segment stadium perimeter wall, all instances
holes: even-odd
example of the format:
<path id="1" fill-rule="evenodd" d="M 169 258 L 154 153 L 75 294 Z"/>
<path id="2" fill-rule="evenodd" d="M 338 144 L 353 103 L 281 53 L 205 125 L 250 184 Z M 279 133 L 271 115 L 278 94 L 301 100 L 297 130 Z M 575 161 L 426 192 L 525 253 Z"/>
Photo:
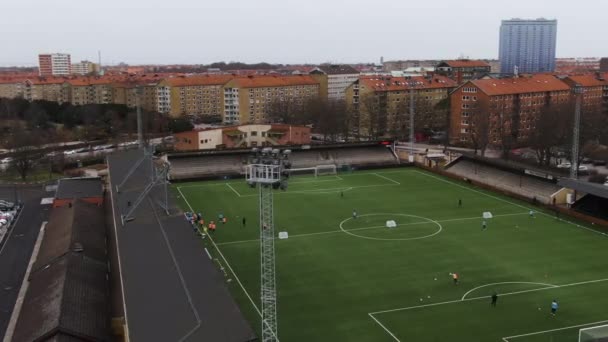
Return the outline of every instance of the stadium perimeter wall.
<path id="1" fill-rule="evenodd" d="M 526 202 L 540 208 L 553 212 L 563 218 L 566 217 L 589 223 L 595 225 L 595 230 L 605 233 L 608 233 L 608 221 L 604 220 L 580 213 L 570 209 L 541 203 L 522 195 L 506 190 L 483 183 L 469 179 L 465 180 L 460 176 L 448 172 L 440 168 L 433 167 L 429 167 L 421 163 L 416 163 L 416 167 L 420 168 L 425 170 L 457 181 L 460 183 L 470 184 L 482 189 L 498 193 Z"/>

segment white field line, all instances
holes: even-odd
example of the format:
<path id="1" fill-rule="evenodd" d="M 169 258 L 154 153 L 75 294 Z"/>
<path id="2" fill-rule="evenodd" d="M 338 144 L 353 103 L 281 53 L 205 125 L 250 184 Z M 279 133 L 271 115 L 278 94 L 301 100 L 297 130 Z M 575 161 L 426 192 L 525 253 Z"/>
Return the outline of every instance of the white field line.
<path id="1" fill-rule="evenodd" d="M 468 295 L 473 292 L 479 289 L 486 287 L 498 285 L 513 284 L 522 284 L 539 285 L 547 287 L 558 287 L 557 285 L 544 283 L 534 282 L 526 282 L 514 281 L 512 282 L 502 282 L 487 284 L 480 286 L 474 288 L 465 293 L 462 297 L 461 300 L 465 300 Z"/>
<path id="2" fill-rule="evenodd" d="M 382 175 L 378 173 L 374 173 L 372 174 L 378 177 L 382 178 L 391 182 L 398 185 L 401 185 L 401 183 L 390 178 Z"/>
<path id="3" fill-rule="evenodd" d="M 480 296 L 471 298 L 456 300 L 408 307 L 374 312 L 368 314 L 372 319 L 397 341 L 400 340 L 373 315 L 375 315 L 400 311 L 443 305 L 483 299 L 487 300 L 490 296 Z M 546 287 L 535 289 L 518 291 L 500 294 L 502 296 L 507 296 L 531 292 L 534 292 L 552 289 L 568 287 L 581 285 L 608 281 L 608 278 L 560 285 L 555 285 L 552 287 Z M 540 334 L 548 332 L 568 329 L 577 327 L 579 326 L 573 326 L 556 329 L 537 332 L 521 335 L 507 337 L 503 338 L 503 342 L 510 342 L 509 339 Z M 602 321 L 588 324 L 580 325 L 584 326 L 604 323 L 608 321 Z"/>
<path id="4" fill-rule="evenodd" d="M 501 338 L 505 342 L 510 342 L 510 340 L 515 339 L 522 337 L 524 337 L 543 334 L 546 333 L 564 330 L 582 327 L 602 324 L 608 322 L 608 320 L 604 321 L 601 321 L 584 324 L 575 325 L 571 326 L 554 329 L 535 332 L 524 334 L 506 337 Z"/>
<path id="5" fill-rule="evenodd" d="M 262 314 L 260 310 L 251 297 L 233 269 L 213 239 L 209 234 L 208 237 L 219 254 L 224 261 L 226 265 L 243 291 L 246 296 L 249 300 L 254 308 L 257 312 L 261 319 L 262 318 Z M 178 191 L 192 212 L 194 211 L 191 205 L 187 199 L 178 187 Z M 277 342 L 279 342 L 278 336 L 275 336 Z"/>
<path id="6" fill-rule="evenodd" d="M 207 248 L 205 248 L 205 251 L 211 261 L 213 259 Z"/>
<path id="7" fill-rule="evenodd" d="M 228 183 L 225 183 L 227 187 L 231 189 L 238 197 L 242 197 L 243 196 Z"/>
<path id="8" fill-rule="evenodd" d="M 425 176 L 459 187 L 480 194 L 518 207 L 523 208 L 529 212 L 530 208 L 489 194 L 467 187 L 449 180 L 443 179 L 439 177 L 427 174 L 416 170 L 412 170 L 412 172 L 418 173 Z M 605 236 L 607 236 L 607 234 L 575 223 L 570 221 L 566 220 L 560 218 L 559 220 L 580 228 L 585 229 L 591 232 Z M 544 215 L 548 217 L 554 217 L 542 211 L 538 211 L 538 213 Z"/>
<path id="9" fill-rule="evenodd" d="M 368 315 L 390 335 L 395 341 L 400 342 L 402 342 L 387 328 L 377 319 L 372 315 L 374 314 L 369 313 Z"/>
<path id="10" fill-rule="evenodd" d="M 441 223 L 479 219 L 483 219 L 480 215 L 479 217 L 472 217 L 451 219 L 441 220 L 437 220 L 433 222 L 427 221 L 414 222 L 412 223 L 398 224 L 398 227 L 403 226 L 430 224 L 437 222 Z M 328 234 L 343 233 L 343 230 L 333 230 L 329 231 L 310 233 L 289 235 L 289 238 L 300 237 L 304 237 L 311 236 Z M 225 245 L 245 243 L 252 242 L 256 242 L 260 239 L 250 239 L 248 240 L 242 240 L 225 242 L 217 243 L 217 245 Z M 345 229 L 348 231 L 356 231 L 376 229 L 382 228 L 386 228 L 385 224 L 380 226 L 373 226 L 356 228 L 350 229 Z M 504 214 L 494 215 L 494 217 L 498 217 L 519 216 L 526 215 L 529 213 L 513 213 L 509 214 Z"/>
<path id="11" fill-rule="evenodd" d="M 388 313 L 415 309 L 451 304 L 484 299 L 488 300 L 489 296 L 481 296 L 463 299 L 460 299 L 449 301 L 413 306 L 372 312 L 373 315 Z M 506 293 L 499 294 L 501 297 L 532 292 L 562 288 L 571 287 L 582 285 L 604 282 L 608 282 L 608 278 L 601 279 L 579 282 L 560 285 L 555 285 L 552 287 L 545 287 L 533 289 L 517 291 Z"/>

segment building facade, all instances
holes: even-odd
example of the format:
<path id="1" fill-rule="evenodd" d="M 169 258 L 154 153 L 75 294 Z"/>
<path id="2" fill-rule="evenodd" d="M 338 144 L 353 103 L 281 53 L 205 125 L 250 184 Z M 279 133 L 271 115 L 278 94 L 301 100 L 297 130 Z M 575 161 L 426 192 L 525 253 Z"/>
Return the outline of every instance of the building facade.
<path id="1" fill-rule="evenodd" d="M 563 81 L 571 87 L 578 85 L 582 86 L 583 92 L 582 97 L 582 108 L 583 112 L 603 112 L 608 114 L 608 73 L 596 72 L 598 73 L 589 73 L 581 75 L 574 75 L 566 77 Z"/>
<path id="2" fill-rule="evenodd" d="M 474 147 L 477 141 L 483 138 L 490 146 L 499 145 L 505 136 L 515 137 L 519 141 L 525 141 L 535 128 L 537 117 L 546 106 L 566 102 L 571 99 L 571 89 L 568 84 L 551 75 L 546 74 L 500 79 L 483 79 L 470 81 L 462 85 L 451 93 L 450 142 L 454 144 Z"/>
<path id="3" fill-rule="evenodd" d="M 223 86 L 234 77 L 230 75 L 198 75 L 200 76 L 178 77 L 168 78 L 160 82 L 156 89 L 158 101 L 158 108 L 159 112 L 167 114 L 173 117 L 178 117 L 186 115 L 190 115 L 221 119 L 224 115 L 224 91 Z"/>
<path id="4" fill-rule="evenodd" d="M 77 75 L 90 75 L 98 73 L 99 68 L 98 64 L 90 62 L 91 61 L 82 61 L 79 63 L 75 63 L 71 65 L 71 70 L 72 74 Z"/>
<path id="5" fill-rule="evenodd" d="M 607 72 L 608 74 L 608 58 L 601 58 L 599 64 L 600 64 L 599 66 L 600 72 Z"/>
<path id="6" fill-rule="evenodd" d="M 321 65 L 312 70 L 310 74 L 318 80 L 321 88 L 321 97 L 330 100 L 336 101 L 345 100 L 345 89 L 355 81 L 357 80 L 360 74 L 356 69 L 348 65 Z"/>
<path id="7" fill-rule="evenodd" d="M 447 77 L 455 81 L 459 84 L 466 82 L 473 79 L 479 78 L 491 72 L 491 66 L 487 63 L 483 61 L 477 60 L 459 59 L 461 60 L 448 60 L 438 63 L 435 68 L 436 73 Z"/>
<path id="8" fill-rule="evenodd" d="M 555 70 L 556 43 L 557 27 L 557 20 L 542 19 L 526 20 L 519 19 L 503 20 L 500 30 L 500 38 L 499 57 L 501 64 L 501 73 L 512 74 L 517 70 L 520 73 L 528 73 L 551 72 Z"/>
<path id="9" fill-rule="evenodd" d="M 59 53 L 52 54 L 39 54 L 39 76 L 67 76 L 71 74 L 71 57 L 69 54 Z"/>
<path id="10" fill-rule="evenodd" d="M 292 145 L 303 145 L 311 143 L 311 128 L 306 126 L 295 126 L 283 124 L 251 124 L 245 125 L 191 131 L 178 133 L 174 135 L 175 139 L 175 149 L 179 151 L 197 150 L 223 148 L 243 148 L 261 146 Z"/>
<path id="11" fill-rule="evenodd" d="M 444 76 L 436 75 L 423 77 L 363 76 L 346 89 L 346 104 L 349 112 L 354 113 L 354 124 L 353 131 L 360 136 L 369 136 L 377 139 L 379 136 L 404 137 L 408 135 L 409 110 L 411 96 L 413 96 L 416 116 L 417 131 L 421 131 L 425 128 L 432 129 L 447 129 L 448 112 L 447 101 L 450 91 L 457 87 L 456 82 Z M 446 103 L 445 107 L 440 106 L 441 102 Z"/>
<path id="12" fill-rule="evenodd" d="M 295 75 L 291 76 L 273 75 L 247 76 L 234 78 L 224 85 L 224 123 L 233 124 L 264 123 L 270 121 L 269 113 L 278 105 L 298 107 L 304 105 L 308 100 L 320 97 L 320 88 L 319 81 L 308 75 Z"/>

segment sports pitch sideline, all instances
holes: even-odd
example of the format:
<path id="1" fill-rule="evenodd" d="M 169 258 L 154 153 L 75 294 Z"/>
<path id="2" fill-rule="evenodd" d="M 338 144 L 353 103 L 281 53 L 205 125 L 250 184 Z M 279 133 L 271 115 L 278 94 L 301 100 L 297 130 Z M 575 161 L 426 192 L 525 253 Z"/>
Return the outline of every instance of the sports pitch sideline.
<path id="1" fill-rule="evenodd" d="M 286 341 L 494 341 L 518 342 L 541 341 L 577 341 L 579 328 L 608 323 L 608 267 L 608 237 L 581 224 L 564 221 L 542 212 L 530 218 L 527 204 L 416 169 L 411 168 L 368 171 L 318 177 L 293 177 L 287 191 L 275 193 L 275 225 L 277 231 L 287 231 L 290 238 L 276 242 L 279 325 L 279 340 Z M 221 211 L 228 219 L 228 223 L 203 242 L 219 266 L 225 270 L 231 290 L 251 324 L 259 330 L 259 244 L 257 190 L 249 188 L 243 179 L 226 182 L 203 182 L 178 184 L 174 189 L 184 209 L 202 212 L 206 221 L 214 220 Z M 556 298 L 561 305 L 555 318 L 549 314 L 550 302 Z M 481 229 L 483 211 L 493 212 L 486 231 Z M 498 305 L 492 308 L 489 296 L 498 291 Z M 454 285 L 450 275 L 454 271 L 460 275 L 460 284 Z M 397 228 L 384 227 L 386 220 L 396 220 Z M 351 217 L 353 209 L 360 215 L 356 220 Z M 246 227 L 242 226 L 242 217 L 246 217 Z"/>

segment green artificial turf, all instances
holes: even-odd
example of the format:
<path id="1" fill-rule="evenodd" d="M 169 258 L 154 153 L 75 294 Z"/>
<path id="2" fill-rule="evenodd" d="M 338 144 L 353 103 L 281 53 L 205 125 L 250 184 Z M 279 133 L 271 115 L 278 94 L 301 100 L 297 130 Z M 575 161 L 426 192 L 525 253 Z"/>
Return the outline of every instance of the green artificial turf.
<path id="1" fill-rule="evenodd" d="M 283 341 L 471 341 L 548 342 L 577 341 L 579 326 L 608 320 L 608 238 L 604 235 L 543 213 L 530 217 L 528 204 L 488 192 L 417 169 L 409 168 L 357 172 L 335 176 L 291 178 L 287 192 L 275 191 L 275 229 L 289 233 L 289 239 L 276 241 L 279 339 Z M 205 221 L 214 220 L 221 211 L 228 219 L 227 225 L 219 225 L 212 238 L 203 240 L 213 254 L 219 267 L 225 267 L 229 287 L 251 324 L 259 331 L 260 317 L 254 303 L 259 308 L 259 286 L 260 270 L 257 190 L 249 188 L 243 179 L 224 182 L 204 182 L 179 184 L 174 187 L 184 209 L 203 213 Z M 488 229 L 483 232 L 481 215 L 487 210 L 495 216 L 488 220 Z M 556 317 L 550 316 L 550 302 L 556 298 L 561 305 Z M 497 307 L 491 308 L 489 296 L 496 290 L 499 295 Z M 460 275 L 460 283 L 454 286 L 451 275 L 454 271 Z M 384 227 L 387 220 L 395 220 L 398 226 L 392 229 Z M 241 227 L 242 216 L 247 218 L 247 227 Z M 356 220 L 351 217 L 353 209 L 360 215 Z"/>

